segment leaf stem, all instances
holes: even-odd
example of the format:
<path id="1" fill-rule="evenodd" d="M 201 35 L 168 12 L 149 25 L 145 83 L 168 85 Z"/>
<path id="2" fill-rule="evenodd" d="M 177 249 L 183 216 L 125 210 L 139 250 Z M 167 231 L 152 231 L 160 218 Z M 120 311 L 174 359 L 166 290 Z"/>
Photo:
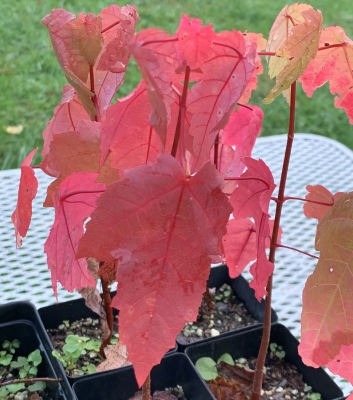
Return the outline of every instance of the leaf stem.
<path id="1" fill-rule="evenodd" d="M 102 338 L 101 345 L 99 351 L 100 355 L 104 357 L 105 359 L 105 355 L 104 350 L 110 342 L 112 338 L 113 332 L 113 323 L 114 319 L 113 314 L 113 310 L 111 306 L 111 299 L 109 285 L 107 281 L 102 276 L 100 277 L 101 281 L 103 294 L 103 301 L 106 314 L 106 318 L 109 330 L 110 330 L 110 334 L 106 339 Z M 100 262 L 100 268 L 105 264 L 104 262 Z"/>
<path id="2" fill-rule="evenodd" d="M 149 373 L 142 387 L 142 400 L 151 400 L 151 382 L 150 375 Z"/>
<path id="3" fill-rule="evenodd" d="M 269 257 L 269 261 L 273 263 L 275 262 L 275 255 L 278 236 L 285 189 L 289 166 L 290 158 L 294 137 L 296 94 L 296 81 L 291 85 L 290 98 L 290 107 L 289 126 L 288 130 L 287 141 L 283 163 L 281 176 L 278 195 L 278 200 L 276 204 L 276 209 Z M 260 400 L 263 375 L 263 369 L 265 362 L 267 350 L 269 345 L 271 328 L 271 309 L 272 287 L 272 276 L 271 274 L 266 288 L 267 294 L 265 301 L 265 308 L 263 332 L 256 366 L 251 398 L 251 400 Z"/>
<path id="4" fill-rule="evenodd" d="M 316 256 L 301 250 L 293 247 L 280 244 L 277 243 L 276 246 L 278 248 L 284 248 L 299 252 L 312 258 L 318 259 L 320 258 Z"/>
<path id="5" fill-rule="evenodd" d="M 230 181 L 237 180 L 241 181 L 242 180 L 255 180 L 261 182 L 266 185 L 267 188 L 270 188 L 269 182 L 261 178 L 257 177 L 247 176 L 248 177 L 244 177 L 228 178 L 224 178 L 225 181 Z"/>
<path id="6" fill-rule="evenodd" d="M 177 123 L 175 133 L 172 149 L 171 154 L 174 157 L 176 157 L 179 142 L 180 138 L 180 135 L 184 135 L 185 112 L 186 110 L 186 102 L 187 98 L 189 81 L 190 77 L 190 67 L 188 66 L 187 65 L 185 73 L 183 90 L 181 98 L 179 107 L 179 111 Z"/>
<path id="7" fill-rule="evenodd" d="M 326 47 L 326 45 L 322 47 L 320 47 L 319 46 L 318 51 L 326 50 L 331 48 L 340 47 L 345 47 L 346 45 L 346 43 L 338 43 L 340 44 L 335 44 L 329 45 L 329 43 Z"/>
<path id="8" fill-rule="evenodd" d="M 328 203 L 317 201 L 312 200 L 304 198 L 294 197 L 290 196 L 286 196 L 283 198 L 283 202 L 290 200 L 295 200 L 312 203 L 325 206 L 329 206 L 329 207 L 333 206 L 334 202 Z M 271 200 L 275 201 L 276 203 L 279 201 L 277 197 L 271 197 Z"/>
<path id="9" fill-rule="evenodd" d="M 95 120 L 96 122 L 100 122 L 101 121 L 98 104 L 97 97 L 95 91 L 94 71 L 94 69 L 93 65 L 90 65 L 90 91 L 94 94 L 91 98 L 91 100 L 93 103 L 96 111 Z"/>
<path id="10" fill-rule="evenodd" d="M 62 380 L 62 378 L 51 378 L 45 377 L 47 378 L 36 378 L 18 379 L 14 379 L 3 382 L 0 383 L 0 387 L 7 386 L 5 385 L 24 383 L 28 383 L 33 384 L 31 383 L 39 381 L 48 382 L 61 382 Z"/>
<path id="11" fill-rule="evenodd" d="M 107 27 L 101 30 L 102 35 L 104 33 L 113 27 L 119 24 L 120 24 L 121 20 L 117 21 L 113 23 Z"/>

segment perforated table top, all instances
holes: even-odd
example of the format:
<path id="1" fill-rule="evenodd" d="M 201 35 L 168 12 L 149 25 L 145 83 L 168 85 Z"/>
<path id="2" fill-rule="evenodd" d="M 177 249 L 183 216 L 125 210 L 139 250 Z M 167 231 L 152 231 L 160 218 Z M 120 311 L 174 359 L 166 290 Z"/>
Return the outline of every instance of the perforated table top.
<path id="1" fill-rule="evenodd" d="M 11 221 L 11 215 L 16 205 L 20 169 L 0 171 L 0 304 L 10 301 L 21 300 L 29 300 L 38 307 L 51 304 L 56 301 L 51 287 L 50 274 L 47 268 L 43 246 L 54 218 L 54 209 L 42 207 L 47 185 L 53 180 L 39 170 L 35 170 L 39 182 L 38 193 L 33 205 L 33 216 L 30 229 L 20 249 L 15 248 L 14 230 Z M 310 184 L 322 184 L 333 192 L 342 191 L 351 191 L 353 187 L 353 152 L 336 141 L 315 135 L 305 134 L 296 134 L 294 141 L 286 191 L 287 196 L 304 197 L 306 193 L 305 185 Z M 278 313 L 279 321 L 286 325 L 299 339 L 300 333 L 301 294 L 306 280 L 316 265 L 316 260 L 300 253 L 281 248 L 277 250 L 274 280 L 273 307 Z M 315 221 L 304 217 L 302 211 L 303 203 L 298 201 L 288 201 L 284 204 L 281 225 L 283 229 L 282 243 L 314 254 Z M 263 159 L 271 170 L 278 185 L 286 141 L 286 135 L 258 138 L 252 157 Z M 79 296 L 59 289 L 59 301 L 62 302 Z M 352 390 L 352 386 L 336 377 L 336 381 L 347 395 Z M 274 203 L 270 213 L 274 217 Z M 245 272 L 245 277 L 250 279 L 250 275 Z"/>

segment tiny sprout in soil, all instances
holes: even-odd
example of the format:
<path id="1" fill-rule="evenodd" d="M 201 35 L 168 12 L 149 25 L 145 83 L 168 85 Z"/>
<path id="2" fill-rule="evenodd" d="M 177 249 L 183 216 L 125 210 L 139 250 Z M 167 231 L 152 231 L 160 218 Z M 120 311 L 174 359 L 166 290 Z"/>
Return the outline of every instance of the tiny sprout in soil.
<path id="1" fill-rule="evenodd" d="M 19 356 L 16 357 L 16 352 L 20 347 L 20 343 L 16 338 L 13 342 L 4 341 L 2 345 L 2 349 L 0 352 L 0 398 L 5 399 L 11 394 L 27 391 L 30 392 L 40 392 L 46 388 L 46 382 L 40 380 L 33 382 L 32 379 L 37 377 L 38 367 L 42 363 L 42 358 L 39 348 L 30 353 L 27 357 Z M 20 380 L 22 382 L 15 383 Z"/>

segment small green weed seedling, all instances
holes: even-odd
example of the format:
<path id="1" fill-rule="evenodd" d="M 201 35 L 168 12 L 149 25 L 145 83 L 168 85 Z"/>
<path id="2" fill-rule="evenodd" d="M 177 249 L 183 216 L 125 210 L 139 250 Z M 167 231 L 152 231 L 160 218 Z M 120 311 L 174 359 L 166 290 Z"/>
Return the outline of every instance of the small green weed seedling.
<path id="1" fill-rule="evenodd" d="M 275 357 L 275 356 L 281 359 L 283 359 L 285 356 L 285 351 L 284 351 L 282 346 L 279 346 L 279 345 L 275 343 L 271 343 L 269 346 L 270 350 L 270 354 L 271 358 Z"/>
<path id="2" fill-rule="evenodd" d="M 61 354 L 55 349 L 52 353 L 63 365 L 66 370 L 71 370 L 75 368 L 78 368 L 77 363 L 80 357 L 81 356 L 87 354 L 87 351 L 91 352 L 92 358 L 95 358 L 94 354 L 99 352 L 100 346 L 101 344 L 99 340 L 90 339 L 86 337 L 82 337 L 77 335 L 68 335 L 65 340 L 65 344 L 63 347 L 63 354 Z M 87 365 L 82 366 L 82 370 L 77 371 L 79 375 L 88 374 L 96 372 L 96 368 L 92 363 Z"/>
<path id="3" fill-rule="evenodd" d="M 196 364 L 195 365 L 202 378 L 207 381 L 215 379 L 219 376 L 219 371 L 218 373 L 217 365 L 222 361 L 226 363 L 231 365 L 235 365 L 234 361 L 231 355 L 227 353 L 226 353 L 219 357 L 219 358 L 216 363 L 212 358 L 208 357 L 203 357 L 197 360 Z"/>
<path id="4" fill-rule="evenodd" d="M 3 350 L 0 351 L 0 365 L 4 366 L 4 368 L 0 368 L 0 374 L 5 377 L 10 371 L 13 376 L 18 375 L 19 379 L 29 379 L 37 377 L 38 367 L 42 363 L 42 358 L 39 348 L 30 353 L 27 357 L 19 356 L 15 359 L 14 358 L 16 350 L 20 348 L 20 342 L 16 339 L 11 342 L 7 340 L 3 342 L 2 347 Z M 25 389 L 31 392 L 34 392 L 45 389 L 46 385 L 44 381 L 37 381 L 32 384 L 26 386 L 24 382 L 19 383 L 15 383 L 0 387 L 0 398 L 7 398 L 8 395 L 17 393 L 21 390 Z M 17 373 L 13 371 L 17 369 Z"/>

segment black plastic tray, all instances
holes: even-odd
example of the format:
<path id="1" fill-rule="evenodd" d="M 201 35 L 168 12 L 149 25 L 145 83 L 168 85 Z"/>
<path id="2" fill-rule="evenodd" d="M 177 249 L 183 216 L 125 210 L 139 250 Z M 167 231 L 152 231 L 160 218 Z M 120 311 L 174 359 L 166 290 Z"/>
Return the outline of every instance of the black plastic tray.
<path id="1" fill-rule="evenodd" d="M 178 385 L 182 386 L 185 395 L 188 400 L 212 400 L 213 396 L 207 386 L 185 354 L 179 353 L 164 356 L 161 363 L 153 368 L 151 372 L 151 386 L 152 392 L 170 387 L 174 387 Z M 78 400 L 95 400 L 99 399 L 110 400 L 127 400 L 135 394 L 138 390 L 137 384 L 132 367 L 124 367 L 117 370 L 103 373 L 98 376 L 88 376 L 76 382 L 73 386 L 73 388 Z"/>
<path id="2" fill-rule="evenodd" d="M 332 400 L 343 396 L 342 391 L 325 371 L 321 368 L 314 368 L 306 366 L 302 361 L 298 353 L 298 348 L 299 342 L 290 332 L 286 327 L 280 324 L 273 324 L 271 330 L 271 336 L 270 341 L 282 346 L 286 354 L 285 360 L 296 366 L 298 370 L 303 376 L 304 382 L 311 386 L 315 392 L 320 393 L 323 400 Z M 224 353 L 228 353 L 234 358 L 247 357 L 256 357 L 260 346 L 262 332 L 262 328 L 258 327 L 251 330 L 239 332 L 227 337 L 214 340 L 210 343 L 196 344 L 187 348 L 186 353 L 194 364 L 200 357 L 210 357 L 216 360 Z"/>
<path id="3" fill-rule="evenodd" d="M 70 323 L 85 318 L 99 319 L 98 315 L 85 305 L 85 300 L 81 298 L 79 299 L 73 300 L 44 307 L 39 309 L 38 312 L 42 322 L 46 330 L 56 328 L 66 320 L 70 322 Z M 58 367 L 67 378 L 69 383 L 72 385 L 77 381 L 82 379 L 88 375 L 73 377 L 67 375 L 61 363 L 56 358 L 55 360 L 59 365 Z M 113 308 L 113 312 L 115 316 L 118 315 L 118 310 Z M 88 376 L 100 375 L 103 372 L 97 372 Z M 168 354 L 176 351 L 176 348 L 169 350 Z M 51 350 L 52 352 L 53 347 L 49 339 Z M 116 292 L 115 291 L 110 294 L 114 296 Z"/>
<path id="4" fill-rule="evenodd" d="M 264 313 L 265 301 L 263 300 L 260 302 L 255 298 L 254 291 L 249 285 L 248 281 L 242 276 L 235 278 L 229 278 L 228 266 L 224 265 L 221 265 L 211 268 L 210 276 L 207 282 L 207 287 L 212 288 L 217 288 L 221 287 L 225 283 L 232 287 L 234 293 L 243 304 L 252 317 L 259 321 L 258 323 L 227 332 L 221 333 L 218 337 L 226 337 L 233 334 L 235 332 L 251 329 L 258 326 L 262 326 L 264 318 Z M 206 343 L 213 340 L 215 338 L 180 337 L 179 335 L 177 338 L 178 351 L 184 351 L 188 347 L 196 343 Z M 277 322 L 278 318 L 276 313 L 272 308 L 271 313 L 271 320 L 272 324 Z"/>
<path id="5" fill-rule="evenodd" d="M 62 378 L 64 380 L 59 383 L 47 383 L 47 387 L 55 400 L 73 400 L 76 398 L 66 378 L 66 374 L 62 374 L 60 369 L 55 368 L 56 361 L 51 354 L 51 346 L 50 341 L 41 322 L 36 308 L 30 302 L 11 302 L 0 306 L 0 345 L 6 340 L 12 341 L 17 338 L 20 342 L 20 347 L 17 354 L 23 356 L 28 356 L 28 354 L 37 349 L 41 350 L 42 362 L 38 368 L 38 377 Z"/>

